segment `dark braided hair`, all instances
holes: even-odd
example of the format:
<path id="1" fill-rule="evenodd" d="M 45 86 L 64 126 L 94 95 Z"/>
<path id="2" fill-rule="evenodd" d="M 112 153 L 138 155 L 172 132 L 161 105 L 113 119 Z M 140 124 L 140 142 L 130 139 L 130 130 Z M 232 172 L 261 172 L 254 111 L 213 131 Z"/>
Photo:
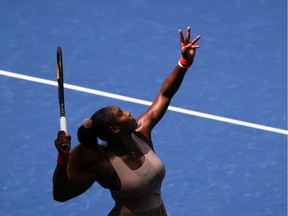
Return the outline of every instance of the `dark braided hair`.
<path id="1" fill-rule="evenodd" d="M 110 107 L 105 107 L 95 112 L 90 119 L 86 119 L 84 120 L 82 125 L 78 128 L 78 132 L 77 134 L 79 142 L 85 147 L 88 148 L 93 148 L 98 146 L 98 138 L 104 141 L 106 141 L 108 137 L 108 131 L 110 123 L 113 118 Z"/>

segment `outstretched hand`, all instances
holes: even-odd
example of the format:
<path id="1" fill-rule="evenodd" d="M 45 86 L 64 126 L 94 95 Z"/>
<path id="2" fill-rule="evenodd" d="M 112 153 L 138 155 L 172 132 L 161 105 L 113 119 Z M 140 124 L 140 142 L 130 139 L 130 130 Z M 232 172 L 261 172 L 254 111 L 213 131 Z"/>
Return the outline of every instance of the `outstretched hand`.
<path id="1" fill-rule="evenodd" d="M 200 47 L 200 46 L 195 44 L 200 38 L 201 36 L 199 35 L 196 37 L 190 42 L 190 32 L 191 28 L 189 26 L 187 29 L 186 36 L 186 40 L 184 37 L 181 29 L 179 29 L 180 40 L 181 52 L 183 57 L 187 60 L 193 60 L 195 56 L 196 52 L 196 49 Z"/>
<path id="2" fill-rule="evenodd" d="M 54 142 L 55 146 L 57 149 L 59 153 L 59 154 L 63 155 L 67 155 L 69 153 L 71 146 L 71 136 L 66 134 L 66 132 L 64 131 L 58 131 L 57 137 L 55 141 Z"/>

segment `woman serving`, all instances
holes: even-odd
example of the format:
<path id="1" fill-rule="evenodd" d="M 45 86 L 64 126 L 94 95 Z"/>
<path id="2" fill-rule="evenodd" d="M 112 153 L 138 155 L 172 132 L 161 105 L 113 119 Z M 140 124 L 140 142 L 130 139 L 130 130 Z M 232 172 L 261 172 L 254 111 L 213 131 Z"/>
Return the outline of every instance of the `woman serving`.
<path id="1" fill-rule="evenodd" d="M 167 215 L 161 196 L 161 186 L 165 173 L 164 165 L 154 151 L 151 134 L 153 129 L 164 115 L 169 105 L 172 98 L 179 88 L 188 69 L 193 63 L 196 51 L 199 45 L 194 44 L 200 39 L 199 35 L 190 42 L 190 28 L 188 26 L 185 39 L 181 30 L 179 30 L 181 52 L 181 56 L 174 70 L 168 75 L 155 99 L 151 105 L 141 116 L 136 119 L 128 112 L 116 106 L 108 106 L 97 111 L 89 118 L 85 119 L 78 130 L 78 136 L 79 144 L 70 152 L 71 137 L 63 131 L 59 131 L 55 141 L 55 145 L 59 153 L 53 179 L 53 196 L 55 200 L 63 202 L 73 198 L 85 192 L 94 182 L 98 182 L 101 186 L 110 190 L 111 195 L 115 202 L 115 206 L 107 216 L 163 216 Z M 98 139 L 105 141 L 105 145 L 98 145 Z M 62 143 L 68 144 L 68 148 Z"/>

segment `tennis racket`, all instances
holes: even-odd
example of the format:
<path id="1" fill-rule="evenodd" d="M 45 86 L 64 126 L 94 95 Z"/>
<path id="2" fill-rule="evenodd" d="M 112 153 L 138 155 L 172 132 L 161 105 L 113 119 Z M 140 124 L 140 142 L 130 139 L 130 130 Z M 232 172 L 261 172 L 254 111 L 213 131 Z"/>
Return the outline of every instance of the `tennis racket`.
<path id="1" fill-rule="evenodd" d="M 57 57 L 56 72 L 58 84 L 58 94 L 60 113 L 60 130 L 62 130 L 66 132 L 67 135 L 67 125 L 65 113 L 65 109 L 64 90 L 64 81 L 63 70 L 62 51 L 61 47 L 57 47 Z"/>

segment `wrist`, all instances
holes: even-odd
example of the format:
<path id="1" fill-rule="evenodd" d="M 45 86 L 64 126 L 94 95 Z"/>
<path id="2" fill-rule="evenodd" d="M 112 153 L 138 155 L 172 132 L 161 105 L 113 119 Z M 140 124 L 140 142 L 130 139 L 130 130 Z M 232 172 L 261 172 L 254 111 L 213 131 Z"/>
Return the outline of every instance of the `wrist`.
<path id="1" fill-rule="evenodd" d="M 68 154 L 63 155 L 59 153 L 57 159 L 57 163 L 58 165 L 67 166 L 68 165 L 69 157 L 70 156 L 68 152 Z"/>
<path id="2" fill-rule="evenodd" d="M 178 62 L 178 65 L 183 68 L 187 69 L 192 65 L 193 61 L 192 59 L 190 60 L 185 59 L 183 56 L 181 56 Z"/>

